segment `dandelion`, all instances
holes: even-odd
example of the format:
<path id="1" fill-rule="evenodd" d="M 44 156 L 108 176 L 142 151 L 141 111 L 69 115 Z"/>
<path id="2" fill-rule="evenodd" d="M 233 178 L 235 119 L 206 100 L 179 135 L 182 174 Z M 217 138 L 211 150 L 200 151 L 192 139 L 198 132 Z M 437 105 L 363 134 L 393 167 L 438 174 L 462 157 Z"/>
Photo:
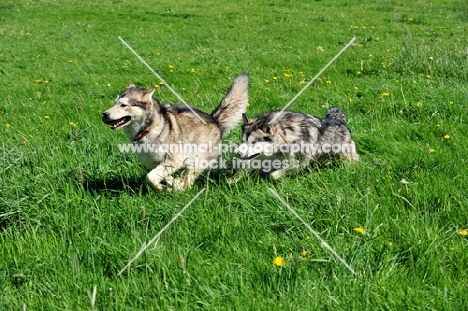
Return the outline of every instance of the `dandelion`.
<path id="1" fill-rule="evenodd" d="M 383 92 L 381 95 L 382 99 L 384 97 L 388 97 L 389 95 L 389 93 L 387 92 Z"/>
<path id="2" fill-rule="evenodd" d="M 267 79 L 264 80 L 265 83 L 269 83 L 269 80 Z"/>
<path id="3" fill-rule="evenodd" d="M 327 85 L 331 85 L 332 83 L 332 81 L 331 80 L 327 80 L 326 83 Z"/>
<path id="4" fill-rule="evenodd" d="M 363 73 L 361 71 L 357 71 L 356 73 L 357 75 L 361 75 Z"/>
<path id="5" fill-rule="evenodd" d="M 292 74 L 286 73 L 284 73 L 284 77 L 289 78 L 293 77 L 292 76 Z"/>
<path id="6" fill-rule="evenodd" d="M 43 104 L 46 104 L 47 102 L 48 101 L 43 101 Z"/>
<path id="7" fill-rule="evenodd" d="M 279 267 L 282 267 L 284 264 L 284 260 L 281 256 L 277 256 L 273 261 L 273 264 Z"/>
<path id="8" fill-rule="evenodd" d="M 276 80 L 279 78 L 276 76 L 275 76 L 271 79 Z"/>
<path id="9" fill-rule="evenodd" d="M 304 76 L 305 76 L 304 72 L 301 71 L 300 70 L 299 75 L 303 77 Z"/>
<path id="10" fill-rule="evenodd" d="M 69 63 L 73 63 L 73 60 L 68 60 Z"/>
<path id="11" fill-rule="evenodd" d="M 49 80 L 44 80 L 44 83 L 47 84 L 49 83 Z"/>
<path id="12" fill-rule="evenodd" d="M 354 86 L 354 90 L 356 90 L 357 92 L 358 88 L 357 86 L 356 86 Z"/>
<path id="13" fill-rule="evenodd" d="M 435 151 L 435 149 L 431 148 L 429 149 L 429 153 L 434 153 Z"/>
<path id="14" fill-rule="evenodd" d="M 169 69 L 173 69 L 175 67 L 173 65 L 169 65 Z"/>
<path id="15" fill-rule="evenodd" d="M 196 71 L 196 69 L 195 68 L 191 68 L 190 72 L 193 73 L 197 72 Z"/>
<path id="16" fill-rule="evenodd" d="M 299 83 L 299 85 L 303 85 L 307 83 L 303 80 L 302 79 Z"/>
<path id="17" fill-rule="evenodd" d="M 386 245 L 390 247 L 393 246 L 393 242 L 391 241 L 389 241 L 385 243 Z"/>
<path id="18" fill-rule="evenodd" d="M 418 108 L 420 108 L 424 105 L 420 102 L 419 102 L 416 104 Z"/>
<path id="19" fill-rule="evenodd" d="M 301 252 L 300 255 L 305 258 L 311 254 L 311 253 L 308 249 L 307 251 L 305 250 Z"/>
<path id="20" fill-rule="evenodd" d="M 360 234 L 364 234 L 365 232 L 365 230 L 361 227 L 357 227 L 353 229 L 354 231 Z"/>
<path id="21" fill-rule="evenodd" d="M 458 232 L 458 234 L 464 237 L 467 237 L 468 235 L 468 230 L 466 229 L 460 229 Z"/>
<path id="22" fill-rule="evenodd" d="M 70 121 L 69 124 L 73 126 L 74 124 L 74 122 Z"/>
<path id="23" fill-rule="evenodd" d="M 42 81 L 42 79 L 36 79 L 35 82 L 37 83 L 41 83 Z"/>
<path id="24" fill-rule="evenodd" d="M 8 129 L 11 125 L 9 123 L 6 123 L 5 125 Z"/>
<path id="25" fill-rule="evenodd" d="M 449 104 L 452 105 L 453 105 L 453 101 L 449 101 Z"/>
<path id="26" fill-rule="evenodd" d="M 44 119 L 49 119 L 49 117 L 50 116 L 46 115 L 45 114 Z"/>
<path id="27" fill-rule="evenodd" d="M 431 75 L 426 75 L 426 79 L 431 79 Z"/>
<path id="28" fill-rule="evenodd" d="M 444 135 L 444 139 L 448 139 L 446 140 L 450 139 L 450 135 L 449 134 L 445 134 L 447 135 Z"/>
<path id="29" fill-rule="evenodd" d="M 322 46 L 318 46 L 317 49 L 319 52 L 324 52 L 324 48 Z"/>
<path id="30" fill-rule="evenodd" d="M 247 103 L 246 106 L 249 107 L 250 105 L 250 103 Z"/>

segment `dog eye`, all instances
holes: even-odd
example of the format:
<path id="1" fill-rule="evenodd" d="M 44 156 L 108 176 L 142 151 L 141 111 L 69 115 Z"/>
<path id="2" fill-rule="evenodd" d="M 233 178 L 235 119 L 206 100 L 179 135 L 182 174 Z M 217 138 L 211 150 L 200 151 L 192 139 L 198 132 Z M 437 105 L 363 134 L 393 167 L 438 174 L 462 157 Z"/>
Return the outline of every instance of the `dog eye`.
<path id="1" fill-rule="evenodd" d="M 271 142 L 272 141 L 271 137 L 265 136 L 264 138 L 263 136 L 263 140 L 267 142 Z"/>
<path id="2" fill-rule="evenodd" d="M 120 107 L 124 108 L 128 106 L 125 104 L 120 104 Z"/>

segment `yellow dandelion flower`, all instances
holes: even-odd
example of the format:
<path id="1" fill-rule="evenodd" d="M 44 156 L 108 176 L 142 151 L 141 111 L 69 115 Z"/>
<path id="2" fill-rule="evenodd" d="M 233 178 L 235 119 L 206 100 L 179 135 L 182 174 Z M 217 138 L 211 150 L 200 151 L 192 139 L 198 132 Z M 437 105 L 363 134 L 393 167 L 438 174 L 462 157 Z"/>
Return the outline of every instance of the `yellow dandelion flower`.
<path id="1" fill-rule="evenodd" d="M 393 246 L 393 242 L 391 241 L 389 241 L 385 243 L 386 245 L 390 247 Z"/>
<path id="2" fill-rule="evenodd" d="M 324 52 L 325 49 L 321 46 L 318 46 L 317 49 L 319 52 Z"/>
<path id="3" fill-rule="evenodd" d="M 381 95 L 382 99 L 384 97 L 388 97 L 389 95 L 389 93 L 387 92 L 383 92 Z"/>
<path id="4" fill-rule="evenodd" d="M 468 230 L 466 229 L 460 229 L 458 232 L 458 234 L 464 237 L 467 237 L 468 235 Z"/>
<path id="5" fill-rule="evenodd" d="M 292 77 L 292 74 L 286 73 L 284 73 L 284 77 L 288 78 Z"/>
<path id="6" fill-rule="evenodd" d="M 49 119 L 49 116 L 47 114 L 45 117 L 44 115 L 44 119 Z"/>
<path id="7" fill-rule="evenodd" d="M 269 83 L 269 80 L 267 79 L 264 80 L 265 83 Z"/>
<path id="8" fill-rule="evenodd" d="M 191 68 L 190 72 L 193 73 L 197 72 L 196 71 L 196 69 L 195 68 Z"/>
<path id="9" fill-rule="evenodd" d="M 49 80 L 44 80 L 44 83 L 47 84 L 49 83 Z"/>
<path id="10" fill-rule="evenodd" d="M 354 90 L 358 90 L 358 87 L 356 86 L 355 85 Z"/>
<path id="11" fill-rule="evenodd" d="M 453 101 L 449 101 L 449 104 L 452 105 L 453 105 Z"/>
<path id="12" fill-rule="evenodd" d="M 246 106 L 249 107 L 250 105 L 250 103 L 247 103 Z"/>
<path id="13" fill-rule="evenodd" d="M 73 63 L 73 60 L 68 60 L 69 63 Z"/>
<path id="14" fill-rule="evenodd" d="M 275 76 L 271 79 L 276 80 L 279 78 L 276 76 Z"/>
<path id="15" fill-rule="evenodd" d="M 299 254 L 303 257 L 306 257 L 310 255 L 311 253 L 311 252 L 307 250 L 308 251 L 305 250 L 303 251 Z"/>
<path id="16" fill-rule="evenodd" d="M 159 82 L 159 85 L 163 85 L 164 84 L 161 80 L 161 82 Z"/>
<path id="17" fill-rule="evenodd" d="M 36 79 L 35 82 L 37 83 L 41 83 L 42 81 L 42 79 Z"/>
<path id="18" fill-rule="evenodd" d="M 70 125 L 74 125 L 75 123 L 71 121 L 69 123 Z"/>
<path id="19" fill-rule="evenodd" d="M 416 104 L 418 108 L 420 108 L 424 105 L 420 102 L 419 102 Z"/>
<path id="20" fill-rule="evenodd" d="M 169 68 L 172 69 L 175 67 L 173 65 L 169 65 Z"/>
<path id="21" fill-rule="evenodd" d="M 6 123 L 5 125 L 8 129 L 11 125 L 9 123 Z"/>
<path id="22" fill-rule="evenodd" d="M 284 264 L 284 260 L 281 256 L 277 256 L 273 261 L 273 264 L 279 267 L 282 267 Z"/>
<path id="23" fill-rule="evenodd" d="M 435 151 L 435 149 L 431 148 L 429 149 L 429 153 L 434 153 Z"/>
<path id="24" fill-rule="evenodd" d="M 426 77 L 427 79 L 431 79 L 431 75 L 426 75 Z"/>
<path id="25" fill-rule="evenodd" d="M 47 102 L 48 101 L 43 101 L 43 104 L 46 104 Z"/>
<path id="26" fill-rule="evenodd" d="M 170 69 L 169 72 L 173 72 L 173 69 Z"/>
<path id="27" fill-rule="evenodd" d="M 307 83 L 303 80 L 302 79 L 299 83 L 299 85 L 303 85 Z"/>
<path id="28" fill-rule="evenodd" d="M 450 135 L 448 134 L 447 133 L 444 137 L 444 139 L 448 139 L 446 140 L 450 139 Z"/>
<path id="29" fill-rule="evenodd" d="M 161 86 L 159 84 L 155 84 L 154 86 L 155 88 L 159 88 Z"/>
<path id="30" fill-rule="evenodd" d="M 300 71 L 299 74 L 301 76 L 305 76 L 304 72 Z"/>
<path id="31" fill-rule="evenodd" d="M 326 83 L 327 85 L 331 85 L 332 83 L 332 81 L 331 80 L 327 80 Z"/>
<path id="32" fill-rule="evenodd" d="M 357 71 L 356 73 L 357 75 L 361 75 L 363 73 L 361 71 Z"/>
<path id="33" fill-rule="evenodd" d="M 354 231 L 360 234 L 364 234 L 365 232 L 365 230 L 361 227 L 357 227 L 353 229 Z"/>

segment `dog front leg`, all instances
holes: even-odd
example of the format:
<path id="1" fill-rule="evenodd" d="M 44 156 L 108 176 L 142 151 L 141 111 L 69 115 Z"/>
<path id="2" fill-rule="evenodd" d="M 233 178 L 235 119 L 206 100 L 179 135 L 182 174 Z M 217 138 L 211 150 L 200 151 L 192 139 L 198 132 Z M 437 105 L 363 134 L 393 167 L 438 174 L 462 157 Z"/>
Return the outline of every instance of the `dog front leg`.
<path id="1" fill-rule="evenodd" d="M 169 177 L 174 173 L 177 168 L 167 163 L 163 163 L 155 168 L 147 174 L 146 178 L 147 180 L 154 189 L 158 190 L 162 190 L 163 188 L 161 181 L 162 181 Z"/>

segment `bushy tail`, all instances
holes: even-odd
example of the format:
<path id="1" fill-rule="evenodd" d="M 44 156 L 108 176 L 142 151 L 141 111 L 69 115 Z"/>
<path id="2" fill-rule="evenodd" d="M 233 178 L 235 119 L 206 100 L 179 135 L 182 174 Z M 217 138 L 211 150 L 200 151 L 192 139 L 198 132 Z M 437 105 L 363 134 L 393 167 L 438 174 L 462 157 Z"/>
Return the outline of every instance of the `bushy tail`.
<path id="1" fill-rule="evenodd" d="M 326 113 L 325 118 L 332 118 L 338 120 L 339 120 L 345 123 L 346 121 L 346 115 L 338 108 L 329 108 Z"/>
<path id="2" fill-rule="evenodd" d="M 248 75 L 249 74 L 245 73 L 235 78 L 234 82 L 229 91 L 220 104 L 211 114 L 218 122 L 221 128 L 223 134 L 235 127 L 242 119 L 242 114 L 246 112 L 248 100 Z"/>

